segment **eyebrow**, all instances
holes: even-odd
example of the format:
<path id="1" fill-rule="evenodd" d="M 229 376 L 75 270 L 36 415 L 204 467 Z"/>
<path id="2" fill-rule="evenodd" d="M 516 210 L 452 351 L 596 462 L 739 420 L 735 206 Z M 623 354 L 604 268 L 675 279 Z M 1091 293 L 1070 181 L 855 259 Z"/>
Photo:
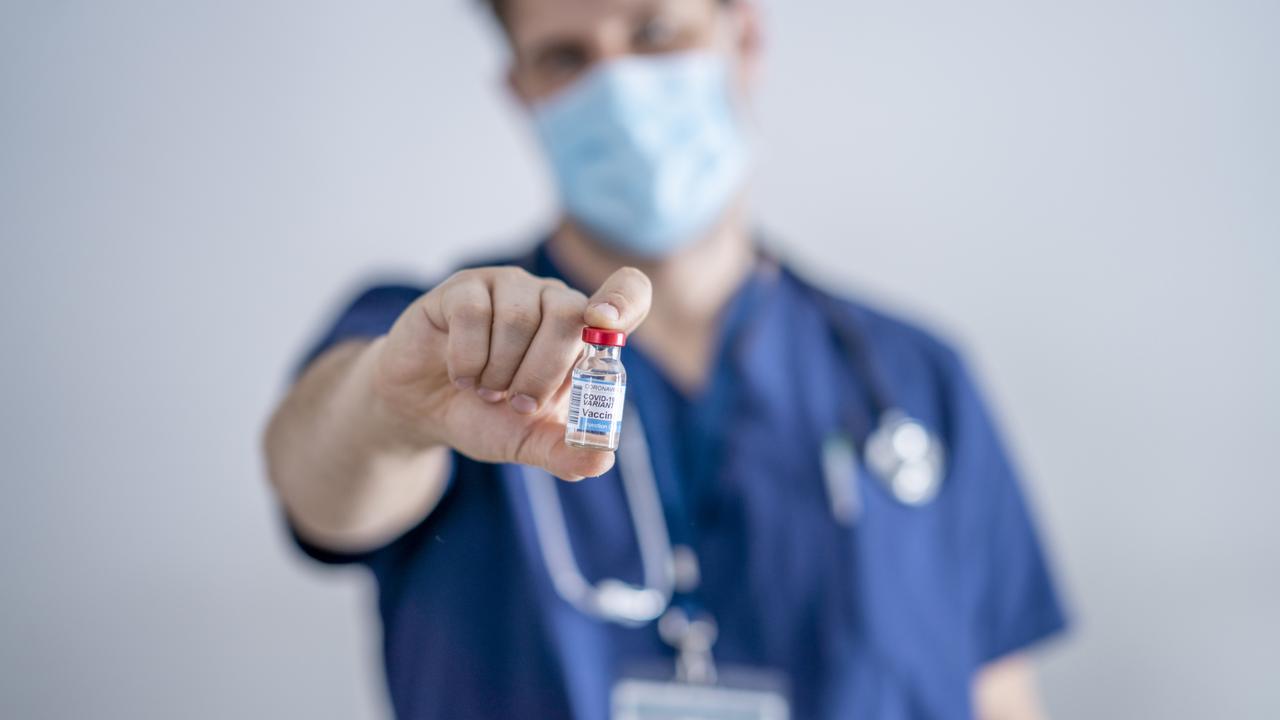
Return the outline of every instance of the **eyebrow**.
<path id="1" fill-rule="evenodd" d="M 527 46 L 526 57 L 534 61 L 553 50 L 567 49 L 580 50 L 589 50 L 590 43 L 571 35 L 567 35 L 560 31 L 553 30 L 541 37 L 537 37 Z M 660 0 L 652 0 L 629 9 L 625 18 L 629 32 L 661 15 L 670 8 L 667 3 Z"/>
<path id="2" fill-rule="evenodd" d="M 674 13 L 674 17 L 681 18 L 680 11 L 670 7 L 667 3 L 661 2 L 652 2 L 648 4 L 636 7 L 631 14 L 630 19 L 634 25 L 641 23 L 650 21 L 665 14 L 669 14 Z"/>
<path id="3" fill-rule="evenodd" d="M 526 59 L 536 62 L 556 51 L 570 50 L 575 51 L 585 51 L 587 45 L 582 41 L 567 35 L 553 35 L 537 40 L 525 50 Z"/>

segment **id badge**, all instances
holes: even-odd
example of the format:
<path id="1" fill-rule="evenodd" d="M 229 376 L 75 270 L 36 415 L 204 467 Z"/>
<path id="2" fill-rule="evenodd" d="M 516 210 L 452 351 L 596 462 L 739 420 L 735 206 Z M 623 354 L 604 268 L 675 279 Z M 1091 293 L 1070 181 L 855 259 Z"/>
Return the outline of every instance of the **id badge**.
<path id="1" fill-rule="evenodd" d="M 726 686 L 628 678 L 620 681 L 614 686 L 611 699 L 613 720 L 790 720 L 789 704 L 783 695 L 773 690 L 740 688 Z"/>

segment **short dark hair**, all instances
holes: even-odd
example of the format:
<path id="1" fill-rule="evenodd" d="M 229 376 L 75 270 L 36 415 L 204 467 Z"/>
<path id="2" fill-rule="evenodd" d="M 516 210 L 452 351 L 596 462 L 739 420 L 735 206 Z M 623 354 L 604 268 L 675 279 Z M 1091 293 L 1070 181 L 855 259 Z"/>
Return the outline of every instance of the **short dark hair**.
<path id="1" fill-rule="evenodd" d="M 481 4 L 485 5 L 497 20 L 503 27 L 507 27 L 507 10 L 508 0 L 480 0 Z M 730 4 L 734 0 L 718 0 L 722 4 Z"/>
<path id="2" fill-rule="evenodd" d="M 487 7 L 500 24 L 506 26 L 506 16 L 507 4 L 505 0 L 480 0 L 481 4 Z"/>

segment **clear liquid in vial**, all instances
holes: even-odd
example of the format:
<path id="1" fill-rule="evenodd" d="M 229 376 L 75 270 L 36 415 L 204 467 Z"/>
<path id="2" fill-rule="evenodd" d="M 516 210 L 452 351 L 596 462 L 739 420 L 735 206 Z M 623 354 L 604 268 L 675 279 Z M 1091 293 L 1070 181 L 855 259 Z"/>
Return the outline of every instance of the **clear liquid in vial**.
<path id="1" fill-rule="evenodd" d="M 599 450 L 617 450 L 619 443 L 620 430 L 625 400 L 626 374 L 619 358 L 620 350 L 618 346 L 589 344 L 572 372 L 569 407 L 565 438 L 566 444 L 576 447 Z"/>

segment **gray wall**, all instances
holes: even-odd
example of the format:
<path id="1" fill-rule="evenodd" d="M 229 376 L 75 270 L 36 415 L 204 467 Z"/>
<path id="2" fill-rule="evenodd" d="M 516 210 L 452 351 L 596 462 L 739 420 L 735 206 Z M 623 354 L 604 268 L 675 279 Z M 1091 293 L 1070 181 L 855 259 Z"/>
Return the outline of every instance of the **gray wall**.
<path id="1" fill-rule="evenodd" d="M 0 7 L 0 477 L 0 717 L 374 717 L 384 709 L 369 580 L 303 564 L 284 541 L 260 468 L 256 437 L 297 353 L 343 296 L 372 273 L 430 274 L 469 254 L 526 239 L 550 214 L 537 154 L 498 84 L 502 55 L 468 1 L 330 2 L 3 0 Z M 776 0 L 769 5 L 769 62 L 758 113 L 764 148 L 759 214 L 799 259 L 831 278 L 945 329 L 969 348 L 1018 451 L 1079 620 L 1075 635 L 1043 655 L 1044 687 L 1059 717 L 1275 717 L 1280 714 L 1280 534 L 1277 530 L 1280 217 L 1280 5 L 1262 0 L 886 3 Z"/>

